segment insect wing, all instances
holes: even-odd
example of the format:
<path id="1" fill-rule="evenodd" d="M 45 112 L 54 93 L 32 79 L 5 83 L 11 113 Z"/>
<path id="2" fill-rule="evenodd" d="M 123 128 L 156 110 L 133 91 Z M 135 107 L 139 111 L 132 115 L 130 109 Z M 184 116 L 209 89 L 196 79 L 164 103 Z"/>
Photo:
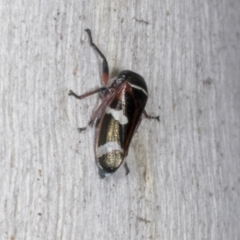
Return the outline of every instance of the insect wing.
<path id="1" fill-rule="evenodd" d="M 97 127 L 96 146 L 96 151 L 97 163 L 99 167 L 101 177 L 105 173 L 111 174 L 119 168 L 127 154 L 130 143 L 135 131 L 139 124 L 141 117 L 143 111 L 147 100 L 147 96 L 144 100 L 139 101 L 136 97 L 137 94 L 139 97 L 139 90 L 133 89 L 128 82 L 125 82 L 119 92 L 112 101 L 106 109 Z"/>

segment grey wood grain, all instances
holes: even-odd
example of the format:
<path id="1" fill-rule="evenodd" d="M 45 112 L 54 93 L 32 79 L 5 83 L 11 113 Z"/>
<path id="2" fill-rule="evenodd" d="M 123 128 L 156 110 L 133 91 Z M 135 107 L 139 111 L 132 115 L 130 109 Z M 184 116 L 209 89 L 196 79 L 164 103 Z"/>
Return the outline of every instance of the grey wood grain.
<path id="1" fill-rule="evenodd" d="M 240 4 L 239 0 L 187 1 L 84 1 L 45 0 L 41 1 L 0 1 L 0 116 L 0 165 L 0 239 L 180 239 L 239 239 L 240 197 L 240 123 Z M 68 97 L 68 91 L 72 89 L 80 94 L 100 86 L 100 60 L 89 45 L 84 28 L 90 28 L 95 42 L 107 57 L 112 71 L 130 69 L 144 76 L 148 85 L 150 97 L 146 108 L 149 114 L 160 114 L 161 123 L 144 119 L 132 142 L 127 160 L 131 173 L 125 176 L 123 167 L 111 177 L 101 180 L 96 171 L 93 148 L 94 129 L 78 134 L 77 127 L 85 126 L 98 102 L 96 95 L 80 101 Z"/>

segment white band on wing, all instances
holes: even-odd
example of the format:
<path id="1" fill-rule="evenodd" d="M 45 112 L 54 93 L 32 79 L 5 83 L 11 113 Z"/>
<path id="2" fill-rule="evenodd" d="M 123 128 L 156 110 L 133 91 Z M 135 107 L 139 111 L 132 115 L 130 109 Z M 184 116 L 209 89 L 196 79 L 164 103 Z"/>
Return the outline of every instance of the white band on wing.
<path id="1" fill-rule="evenodd" d="M 106 111 L 106 113 L 107 113 L 111 114 L 114 118 L 116 120 L 122 125 L 127 124 L 128 122 L 128 118 L 124 115 L 123 110 L 116 110 L 109 107 L 108 107 Z"/>
<path id="2" fill-rule="evenodd" d="M 115 151 L 121 151 L 119 152 L 123 153 L 123 150 L 121 146 L 116 142 L 108 142 L 103 145 L 98 147 L 97 150 L 97 158 L 99 158 L 108 153 Z"/>

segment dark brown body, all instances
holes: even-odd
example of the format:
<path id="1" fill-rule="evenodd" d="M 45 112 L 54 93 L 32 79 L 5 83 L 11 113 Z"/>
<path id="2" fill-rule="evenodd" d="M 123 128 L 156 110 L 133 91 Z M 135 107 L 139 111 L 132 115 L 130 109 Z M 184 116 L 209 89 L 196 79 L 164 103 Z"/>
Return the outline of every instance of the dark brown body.
<path id="1" fill-rule="evenodd" d="M 103 97 L 107 99 L 108 94 L 112 94 L 110 102 L 103 112 L 96 127 L 96 135 L 95 150 L 100 174 L 102 177 L 113 173 L 119 168 L 127 154 L 131 140 L 139 124 L 148 98 L 147 93 L 147 87 L 143 78 L 139 75 L 130 71 L 122 71 L 109 88 L 109 92 Z"/>

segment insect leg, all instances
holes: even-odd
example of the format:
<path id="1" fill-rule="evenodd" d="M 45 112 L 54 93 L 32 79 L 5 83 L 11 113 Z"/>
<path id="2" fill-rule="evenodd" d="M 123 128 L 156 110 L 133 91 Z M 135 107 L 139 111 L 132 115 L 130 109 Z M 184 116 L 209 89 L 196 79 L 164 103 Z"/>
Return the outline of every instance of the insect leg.
<path id="1" fill-rule="evenodd" d="M 97 118 L 100 116 L 103 110 L 104 109 L 105 109 L 111 99 L 111 94 L 107 96 L 103 99 L 103 100 L 99 107 L 95 110 L 87 126 L 82 128 L 78 128 L 79 132 L 85 131 L 86 130 L 88 126 L 92 127 Z M 78 95 L 76 94 L 72 91 L 70 89 L 69 94 L 70 95 L 71 95 L 78 99 L 82 99 L 89 96 L 94 94 L 97 93 L 101 92 L 102 94 L 106 94 L 107 91 L 108 93 L 108 89 L 104 87 L 97 89 L 93 91 L 86 93 L 82 95 Z"/>
<path id="2" fill-rule="evenodd" d="M 144 109 L 143 113 L 145 117 L 145 118 L 150 119 L 155 119 L 159 121 L 160 121 L 160 120 L 159 116 L 152 116 L 148 115 L 146 111 Z"/>
<path id="3" fill-rule="evenodd" d="M 82 99 L 91 95 L 95 94 L 96 93 L 103 92 L 107 89 L 104 87 L 97 89 L 93 91 L 86 93 L 82 95 L 78 95 L 71 90 L 70 90 L 68 95 L 71 96 L 73 96 L 78 99 Z"/>
<path id="4" fill-rule="evenodd" d="M 130 171 L 128 166 L 126 162 L 124 163 L 125 173 L 127 175 L 128 175 Z"/>
<path id="5" fill-rule="evenodd" d="M 106 58 L 103 54 L 93 42 L 92 40 L 91 31 L 88 29 L 84 30 L 86 31 L 89 37 L 90 43 L 90 44 L 97 52 L 102 59 L 103 60 L 102 65 L 102 71 L 103 83 L 106 85 L 108 83 L 109 79 L 109 73 L 108 64 Z"/>
<path id="6" fill-rule="evenodd" d="M 105 109 L 109 102 L 109 99 L 107 98 L 105 98 L 100 105 L 94 112 L 87 126 L 83 128 L 78 128 L 79 132 L 85 131 L 86 130 L 88 126 L 92 127 L 96 121 L 101 115 L 104 109 Z"/>

